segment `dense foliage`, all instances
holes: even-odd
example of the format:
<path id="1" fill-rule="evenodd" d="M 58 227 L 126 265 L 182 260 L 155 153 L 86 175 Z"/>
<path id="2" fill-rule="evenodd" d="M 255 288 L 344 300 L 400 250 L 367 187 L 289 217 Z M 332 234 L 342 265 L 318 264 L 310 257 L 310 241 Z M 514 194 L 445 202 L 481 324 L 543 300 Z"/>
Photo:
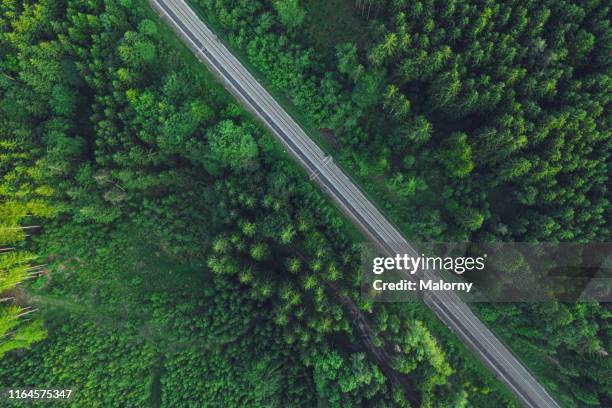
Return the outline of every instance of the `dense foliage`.
<path id="1" fill-rule="evenodd" d="M 233 45 L 271 85 L 289 99 L 310 124 L 327 132 L 345 163 L 373 191 L 410 237 L 417 239 L 594 240 L 609 240 L 610 205 L 608 187 L 610 147 L 609 128 L 609 106 L 610 46 L 609 5 L 598 0 L 583 5 L 565 1 L 519 2 L 422 1 L 418 2 L 357 0 L 347 10 L 347 1 L 333 1 L 327 6 L 313 0 L 304 2 L 308 12 L 301 25 L 286 23 L 277 3 L 299 8 L 297 2 L 244 2 L 229 0 L 196 0 Z M 317 33 L 340 21 L 334 35 Z"/>
<path id="2" fill-rule="evenodd" d="M 448 334 L 434 335 L 424 322 L 432 318 L 419 306 L 413 314 L 395 310 L 390 323 L 388 308 L 359 303 L 356 273 L 360 257 L 342 217 L 298 169 L 267 133 L 231 99 L 143 3 L 111 0 L 85 2 L 2 2 L 1 89 L 3 114 L 3 149 L 19 144 L 31 168 L 28 188 L 43 196 L 51 209 L 42 231 L 28 238 L 28 243 L 48 265 L 43 277 L 28 286 L 29 297 L 41 307 L 50 335 L 33 350 L 9 353 L 0 363 L 2 385 L 74 387 L 74 406 L 184 406 L 188 402 L 200 406 L 311 406 L 316 402 L 331 406 L 409 406 L 409 402 L 451 407 L 457 394 L 464 401 L 470 389 L 473 406 L 510 404 L 507 394 L 462 350 L 447 357 L 443 348 L 458 345 Z M 14 160 L 2 172 L 23 171 Z M 17 204 L 19 210 L 30 208 L 26 199 Z M 295 15 L 279 3 L 279 12 Z"/>
<path id="3" fill-rule="evenodd" d="M 306 14 L 299 24 L 288 24 L 275 1 L 194 0 L 222 36 L 258 71 L 263 80 L 300 113 L 302 121 L 316 130 L 311 133 L 331 150 L 371 194 L 409 238 L 417 240 L 462 241 L 466 240 L 551 241 L 609 241 L 612 216 L 609 191 L 611 42 L 610 7 L 606 2 L 546 1 L 542 2 L 400 1 L 323 1 L 282 2 Z M 610 330 L 608 305 L 489 305 L 480 311 L 567 406 L 609 405 Z M 587 373 L 586 367 L 599 367 Z"/>
<path id="4" fill-rule="evenodd" d="M 32 265 L 32 261 L 36 259 L 36 255 L 25 250 L 24 240 L 39 227 L 36 224 L 53 215 L 54 211 L 48 200 L 53 191 L 43 180 L 43 169 L 31 153 L 38 148 L 33 142 L 35 135 L 27 120 L 27 114 L 23 112 L 27 91 L 14 87 L 0 85 L 0 131 L 3 135 L 0 141 L 0 357 L 12 349 L 27 347 L 46 336 L 40 318 L 33 314 L 36 310 L 22 293 L 18 285 L 27 280 L 35 277 L 41 272 L 41 265 Z M 0 82 L 8 84 L 17 80 L 8 73 L 4 72 Z"/>
<path id="5" fill-rule="evenodd" d="M 0 363 L 1 384 L 75 387 L 74 406 L 353 406 L 489 407 L 514 405 L 507 393 L 421 304 L 372 305 L 361 301 L 358 289 L 359 251 L 343 219 L 283 152 L 275 141 L 222 90 L 144 3 L 133 0 L 30 0 L 0 2 L 0 87 L 2 195 L 16 196 L 11 212 L 44 218 L 44 230 L 28 238 L 28 244 L 49 264 L 44 276 L 28 287 L 30 295 L 43 311 L 50 336 L 29 351 L 10 352 Z M 605 239 L 607 155 L 605 92 L 593 92 L 606 78 L 604 6 L 573 7 L 582 20 L 567 35 L 593 27 L 593 45 L 572 59 L 559 50 L 567 46 L 550 32 L 527 24 L 519 43 L 528 49 L 507 64 L 509 70 L 541 69 L 541 78 L 555 79 L 555 97 L 528 87 L 529 75 L 518 73 L 513 83 L 484 54 L 478 67 L 472 70 L 470 48 L 482 9 L 459 3 L 449 16 L 445 5 L 429 2 L 403 13 L 404 3 L 340 2 L 344 27 L 353 27 L 337 37 L 314 25 L 316 1 L 217 1 L 198 2 L 273 87 L 285 90 L 306 121 L 324 130 L 327 143 L 337 147 L 345 164 L 371 188 L 386 179 L 381 197 L 408 234 L 433 239 L 495 238 L 508 239 Z M 606 350 L 610 350 L 609 314 L 598 305 L 545 305 L 535 312 L 514 307 L 484 309 L 487 319 L 521 335 L 519 352 L 535 357 L 548 384 L 569 406 L 606 405 L 611 401 Z M 494 51 L 499 40 L 495 34 L 505 6 L 491 4 L 476 38 Z M 528 63 L 531 44 L 537 34 L 559 54 L 552 64 Z M 482 143 L 492 131 L 507 137 L 494 152 L 507 156 L 492 160 Z M 569 15 L 563 8 L 547 20 L 564 27 Z M 440 66 L 417 59 L 442 50 Z M 548 333 L 533 331 L 533 320 L 550 322 Z M 397 43 L 407 29 L 419 46 Z M 524 19 L 538 14 L 515 5 L 511 9 Z M 457 35 L 435 27 L 457 20 Z M 544 201 L 543 186 L 566 201 Z M 564 369 L 551 374 L 548 366 L 558 358 Z M 573 223 L 564 210 L 586 215 Z M 412 64 L 405 73 L 399 76 L 394 67 Z M 600 62 L 583 67 L 586 59 Z M 25 224 L 20 217 L 9 225 Z"/>

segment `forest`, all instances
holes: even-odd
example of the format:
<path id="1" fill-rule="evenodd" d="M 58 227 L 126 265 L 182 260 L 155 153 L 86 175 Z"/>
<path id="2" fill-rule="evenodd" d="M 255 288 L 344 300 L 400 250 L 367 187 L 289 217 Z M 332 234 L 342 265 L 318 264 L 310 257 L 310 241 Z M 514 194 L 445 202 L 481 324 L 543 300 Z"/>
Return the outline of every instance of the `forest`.
<path id="1" fill-rule="evenodd" d="M 398 1 L 302 1 L 251 2 L 194 0 L 200 11 L 230 45 L 297 115 L 311 130 L 312 136 L 331 152 L 411 240 L 565 242 L 609 241 L 611 212 L 609 203 L 611 30 L 609 4 L 596 1 L 587 4 L 559 1 L 522 2 Z M 483 304 L 478 311 L 551 390 L 568 406 L 608 406 L 609 390 L 610 309 L 608 304 Z"/>
<path id="2" fill-rule="evenodd" d="M 237 104 L 142 0 L 2 0 L 0 8 L 0 385 L 74 387 L 72 406 L 110 407 L 255 406 L 492 407 L 519 406 L 510 394 L 423 305 L 368 303 L 359 294 L 360 236 L 256 120 Z M 609 241 L 610 87 L 612 31 L 606 2 L 494 1 L 194 0 L 192 5 L 327 150 L 331 152 L 410 239 L 438 241 Z M 478 312 L 518 354 L 564 407 L 612 406 L 611 309 L 606 303 L 478 305 Z"/>

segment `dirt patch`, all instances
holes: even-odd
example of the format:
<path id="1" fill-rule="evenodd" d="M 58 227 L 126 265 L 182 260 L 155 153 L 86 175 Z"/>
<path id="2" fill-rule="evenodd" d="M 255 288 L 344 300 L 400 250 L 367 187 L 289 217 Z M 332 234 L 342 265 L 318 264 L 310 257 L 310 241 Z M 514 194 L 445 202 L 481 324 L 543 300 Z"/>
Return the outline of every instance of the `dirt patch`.
<path id="1" fill-rule="evenodd" d="M 318 130 L 326 142 L 335 150 L 339 149 L 340 145 L 336 136 L 332 130 L 328 128 L 320 128 Z"/>

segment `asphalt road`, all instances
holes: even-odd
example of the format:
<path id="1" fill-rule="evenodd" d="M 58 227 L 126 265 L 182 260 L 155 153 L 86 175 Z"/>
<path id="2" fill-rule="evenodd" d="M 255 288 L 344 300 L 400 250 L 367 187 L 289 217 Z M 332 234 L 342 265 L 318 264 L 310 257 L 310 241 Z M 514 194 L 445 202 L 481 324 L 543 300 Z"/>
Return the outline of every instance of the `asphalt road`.
<path id="1" fill-rule="evenodd" d="M 414 256 L 419 256 L 416 251 L 334 162 L 307 135 L 291 117 L 227 49 L 183 0 L 150 0 L 153 6 L 177 33 L 180 37 L 223 83 L 272 133 L 311 176 L 332 198 L 343 211 L 362 231 L 389 256 L 405 253 Z M 519 399 L 526 407 L 560 407 L 556 402 L 520 362 L 475 315 L 464 302 L 451 292 L 439 292 L 439 294 L 426 295 L 423 300 L 445 324 L 458 335 L 465 344 Z M 427 271 L 423 273 L 428 280 L 438 278 L 434 272 Z"/>

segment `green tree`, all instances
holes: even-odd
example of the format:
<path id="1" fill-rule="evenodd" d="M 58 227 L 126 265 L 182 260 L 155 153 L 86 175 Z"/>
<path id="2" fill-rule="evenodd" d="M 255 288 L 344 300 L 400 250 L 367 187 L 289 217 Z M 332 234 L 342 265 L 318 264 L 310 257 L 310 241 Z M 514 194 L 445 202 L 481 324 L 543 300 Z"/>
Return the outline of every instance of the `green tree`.
<path id="1" fill-rule="evenodd" d="M 207 132 L 207 137 L 209 144 L 209 152 L 206 158 L 207 160 L 204 164 L 211 173 L 217 174 L 225 168 L 229 168 L 237 170 L 247 170 L 256 168 L 258 165 L 258 148 L 256 142 L 246 128 L 238 126 L 232 120 L 225 120 Z"/>
<path id="2" fill-rule="evenodd" d="M 303 23 L 305 16 L 304 10 L 300 7 L 299 0 L 278 0 L 273 2 L 273 5 L 279 16 L 281 22 L 291 31 L 295 30 L 298 27 Z"/>
<path id="3" fill-rule="evenodd" d="M 469 175 L 474 168 L 474 164 L 472 160 L 472 149 L 467 140 L 467 135 L 464 133 L 454 133 L 447 139 L 446 146 L 446 150 L 441 155 L 440 160 L 451 177 L 465 177 Z"/>

